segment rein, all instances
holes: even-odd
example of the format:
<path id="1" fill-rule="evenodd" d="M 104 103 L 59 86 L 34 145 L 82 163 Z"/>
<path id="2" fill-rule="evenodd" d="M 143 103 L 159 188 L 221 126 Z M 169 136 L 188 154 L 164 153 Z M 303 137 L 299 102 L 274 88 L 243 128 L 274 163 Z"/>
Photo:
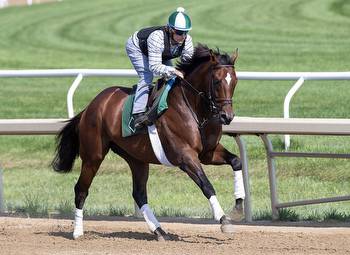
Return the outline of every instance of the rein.
<path id="1" fill-rule="evenodd" d="M 195 113 L 190 104 L 185 94 L 182 85 L 181 88 L 182 94 L 186 104 L 189 109 L 199 128 L 200 129 L 201 129 L 212 119 L 217 119 L 220 117 L 219 114 L 219 108 L 217 104 L 218 103 L 222 103 L 222 107 L 223 106 L 227 104 L 232 104 L 232 99 L 220 98 L 215 98 L 212 96 L 214 87 L 214 80 L 212 76 L 213 70 L 213 69 L 217 69 L 223 67 L 232 67 L 235 65 L 218 65 L 213 68 L 211 68 L 211 82 L 209 90 L 209 95 L 207 96 L 204 92 L 197 89 L 189 82 L 186 79 L 179 77 L 187 86 L 186 87 L 188 88 L 195 94 L 205 101 L 209 106 L 210 111 L 212 114 L 210 118 L 208 119 L 204 119 L 201 123 L 199 120 L 196 113 Z"/>

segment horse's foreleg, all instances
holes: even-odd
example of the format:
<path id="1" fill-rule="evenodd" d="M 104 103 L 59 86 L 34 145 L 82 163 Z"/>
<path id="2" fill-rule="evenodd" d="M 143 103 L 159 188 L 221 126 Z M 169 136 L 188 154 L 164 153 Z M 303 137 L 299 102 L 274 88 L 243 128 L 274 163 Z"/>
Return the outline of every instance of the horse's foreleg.
<path id="1" fill-rule="evenodd" d="M 216 196 L 215 190 L 205 174 L 201 166 L 200 161 L 194 156 L 190 158 L 190 157 L 185 158 L 183 163 L 181 164 L 180 168 L 188 174 L 191 178 L 199 187 L 202 191 L 204 195 L 209 201 L 213 213 L 214 219 L 218 221 L 222 224 L 220 229 L 224 232 L 230 232 L 232 231 L 226 226 L 231 225 L 221 206 Z M 186 155 L 190 155 L 188 152 Z"/>
<path id="2" fill-rule="evenodd" d="M 148 204 L 147 195 L 147 184 L 149 173 L 149 164 L 141 162 L 137 160 L 132 158 L 128 158 L 124 157 L 127 161 L 130 167 L 132 172 L 133 184 L 133 191 L 132 195 L 142 214 L 151 232 L 155 234 L 158 241 L 164 241 L 170 239 L 166 232 L 162 229 L 160 224 L 156 218 Z"/>
<path id="3" fill-rule="evenodd" d="M 218 144 L 214 151 L 210 151 L 203 155 L 201 158 L 202 163 L 207 164 L 217 165 L 228 164 L 232 167 L 234 175 L 234 188 L 235 204 L 231 213 L 230 212 L 230 217 L 234 220 L 239 221 L 244 219 L 243 207 L 245 196 L 245 190 L 243 182 L 242 170 L 242 166 L 241 161 L 239 157 L 225 149 L 221 144 Z"/>

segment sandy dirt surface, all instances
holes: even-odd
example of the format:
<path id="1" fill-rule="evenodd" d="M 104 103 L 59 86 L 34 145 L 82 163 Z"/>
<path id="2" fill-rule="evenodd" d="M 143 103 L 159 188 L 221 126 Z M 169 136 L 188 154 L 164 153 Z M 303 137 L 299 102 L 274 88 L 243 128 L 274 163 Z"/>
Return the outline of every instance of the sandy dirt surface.
<path id="1" fill-rule="evenodd" d="M 156 241 L 153 234 L 147 231 L 146 222 L 134 220 L 127 218 L 121 218 L 110 220 L 84 220 L 85 233 L 84 237 L 78 240 L 72 240 L 73 220 L 0 217 L 0 254 L 98 254 L 195 254 L 207 255 L 222 254 L 350 254 L 350 226 L 322 227 L 299 227 L 248 225 L 235 225 L 235 233 L 227 234 L 220 233 L 219 225 L 214 224 L 184 223 L 178 223 L 161 222 L 164 229 L 168 231 L 171 236 L 171 241 L 161 242 Z"/>

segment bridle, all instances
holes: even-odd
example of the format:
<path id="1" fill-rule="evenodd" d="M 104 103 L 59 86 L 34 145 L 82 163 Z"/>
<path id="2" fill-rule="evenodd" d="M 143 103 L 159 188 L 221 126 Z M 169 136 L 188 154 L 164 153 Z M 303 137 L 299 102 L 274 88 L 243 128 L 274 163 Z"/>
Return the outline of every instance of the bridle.
<path id="1" fill-rule="evenodd" d="M 232 99 L 222 98 L 217 98 L 212 95 L 215 95 L 214 90 L 214 85 L 213 70 L 226 67 L 234 67 L 234 65 L 222 65 L 218 64 L 220 65 L 211 66 L 211 81 L 208 93 L 208 96 L 204 91 L 200 91 L 193 86 L 190 82 L 183 78 L 180 78 L 186 86 L 185 87 L 190 89 L 190 90 L 207 104 L 209 105 L 209 110 L 211 114 L 209 119 L 203 119 L 201 123 L 196 114 L 193 110 L 187 98 L 185 92 L 184 94 L 183 86 L 180 86 L 182 93 L 184 99 L 187 106 L 190 110 L 193 117 L 197 123 L 200 129 L 204 127 L 210 120 L 216 120 L 220 118 L 220 108 L 228 104 L 232 104 Z"/>
<path id="2" fill-rule="evenodd" d="M 232 99 L 222 98 L 217 98 L 213 96 L 214 94 L 214 87 L 215 87 L 213 75 L 213 70 L 226 67 L 234 67 L 234 65 L 216 65 L 215 67 L 211 67 L 211 77 L 212 77 L 210 86 L 209 91 L 208 99 L 210 100 L 210 110 L 211 112 L 216 114 L 220 112 L 220 107 L 222 108 L 223 106 L 228 104 L 232 104 Z"/>

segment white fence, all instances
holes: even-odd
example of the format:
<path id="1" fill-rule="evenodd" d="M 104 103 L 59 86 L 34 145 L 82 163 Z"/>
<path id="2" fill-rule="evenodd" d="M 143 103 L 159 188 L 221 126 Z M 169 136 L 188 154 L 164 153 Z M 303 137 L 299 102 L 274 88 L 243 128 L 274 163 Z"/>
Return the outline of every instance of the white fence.
<path id="1" fill-rule="evenodd" d="M 14 4 L 17 5 L 23 5 L 27 4 L 28 5 L 32 5 L 33 3 L 33 1 L 32 0 L 20 1 L 15 1 L 15 3 L 11 3 L 13 2 L 10 0 L 0 0 L 0 8 L 3 8 Z"/>
<path id="2" fill-rule="evenodd" d="M 278 199 L 276 179 L 275 157 L 303 157 L 326 158 L 350 158 L 350 154 L 329 153 L 309 152 L 277 152 L 273 150 L 272 144 L 268 136 L 270 134 L 284 134 L 307 135 L 350 136 L 350 119 L 320 119 L 298 118 L 283 119 L 283 118 L 243 118 L 236 117 L 229 126 L 223 126 L 223 132 L 226 134 L 236 134 L 235 138 L 240 148 L 240 154 L 242 161 L 244 178 L 247 195 L 247 203 L 251 202 L 249 191 L 248 159 L 247 152 L 245 148 L 244 142 L 241 138 L 241 135 L 258 135 L 262 140 L 265 146 L 266 152 L 269 176 L 270 191 L 272 214 L 273 219 L 278 219 L 278 209 L 282 208 L 305 205 L 332 202 L 336 202 L 350 200 L 350 195 L 327 198 L 323 198 L 308 200 L 295 201 L 280 203 Z"/>
<path id="3" fill-rule="evenodd" d="M 67 99 L 68 117 L 70 118 L 74 116 L 73 98 L 74 94 L 84 77 L 102 77 L 100 76 L 109 77 L 137 77 L 136 72 L 132 69 L 54 69 L 50 70 L 0 70 L 0 78 L 11 77 L 33 77 L 76 77 L 67 94 Z M 287 94 L 284 100 L 284 118 L 289 118 L 290 114 L 290 101 L 303 84 L 305 80 L 350 80 L 350 72 L 237 72 L 237 76 L 239 80 L 292 80 L 296 81 Z M 286 137 L 285 144 L 287 150 L 290 143 L 289 137 Z"/>
<path id="4" fill-rule="evenodd" d="M 285 99 L 284 108 L 285 110 L 284 119 L 280 118 L 273 119 L 269 118 L 235 118 L 229 126 L 224 126 L 224 133 L 234 135 L 239 148 L 243 167 L 244 183 L 246 191 L 245 212 L 247 222 L 252 221 L 250 192 L 249 191 L 248 159 L 245 144 L 241 136 L 244 134 L 258 134 L 262 139 L 266 148 L 268 164 L 270 187 L 272 214 L 274 219 L 278 218 L 278 209 L 286 207 L 318 203 L 350 200 L 350 196 L 317 199 L 283 203 L 279 203 L 276 188 L 276 180 L 274 158 L 283 156 L 288 157 L 320 157 L 343 158 L 350 158 L 349 154 L 310 153 L 282 152 L 274 152 L 267 134 L 290 134 L 313 135 L 350 135 L 350 120 L 320 119 L 289 119 L 289 103 L 292 97 L 302 84 L 304 80 L 350 80 L 350 72 L 328 72 L 324 73 L 306 72 L 296 72 L 292 73 L 280 72 L 237 72 L 237 75 L 240 80 L 298 80 L 288 93 Z M 136 71 L 128 69 L 113 70 L 97 69 L 70 69 L 68 70 L 6 70 L 0 71 L 0 78 L 11 77 L 76 77 L 67 94 L 67 101 L 68 117 L 74 116 L 73 103 L 73 98 L 75 91 L 84 77 L 94 76 L 115 77 L 136 77 Z M 52 119 L 32 120 L 0 120 L 0 135 L 21 134 L 55 134 L 63 126 L 62 119 Z M 3 206 L 2 200 L 0 196 L 0 210 Z M 0 195 L 2 195 L 2 184 L 0 187 Z"/>
<path id="5" fill-rule="evenodd" d="M 8 6 L 8 0 L 0 0 L 0 8 L 3 8 Z"/>

